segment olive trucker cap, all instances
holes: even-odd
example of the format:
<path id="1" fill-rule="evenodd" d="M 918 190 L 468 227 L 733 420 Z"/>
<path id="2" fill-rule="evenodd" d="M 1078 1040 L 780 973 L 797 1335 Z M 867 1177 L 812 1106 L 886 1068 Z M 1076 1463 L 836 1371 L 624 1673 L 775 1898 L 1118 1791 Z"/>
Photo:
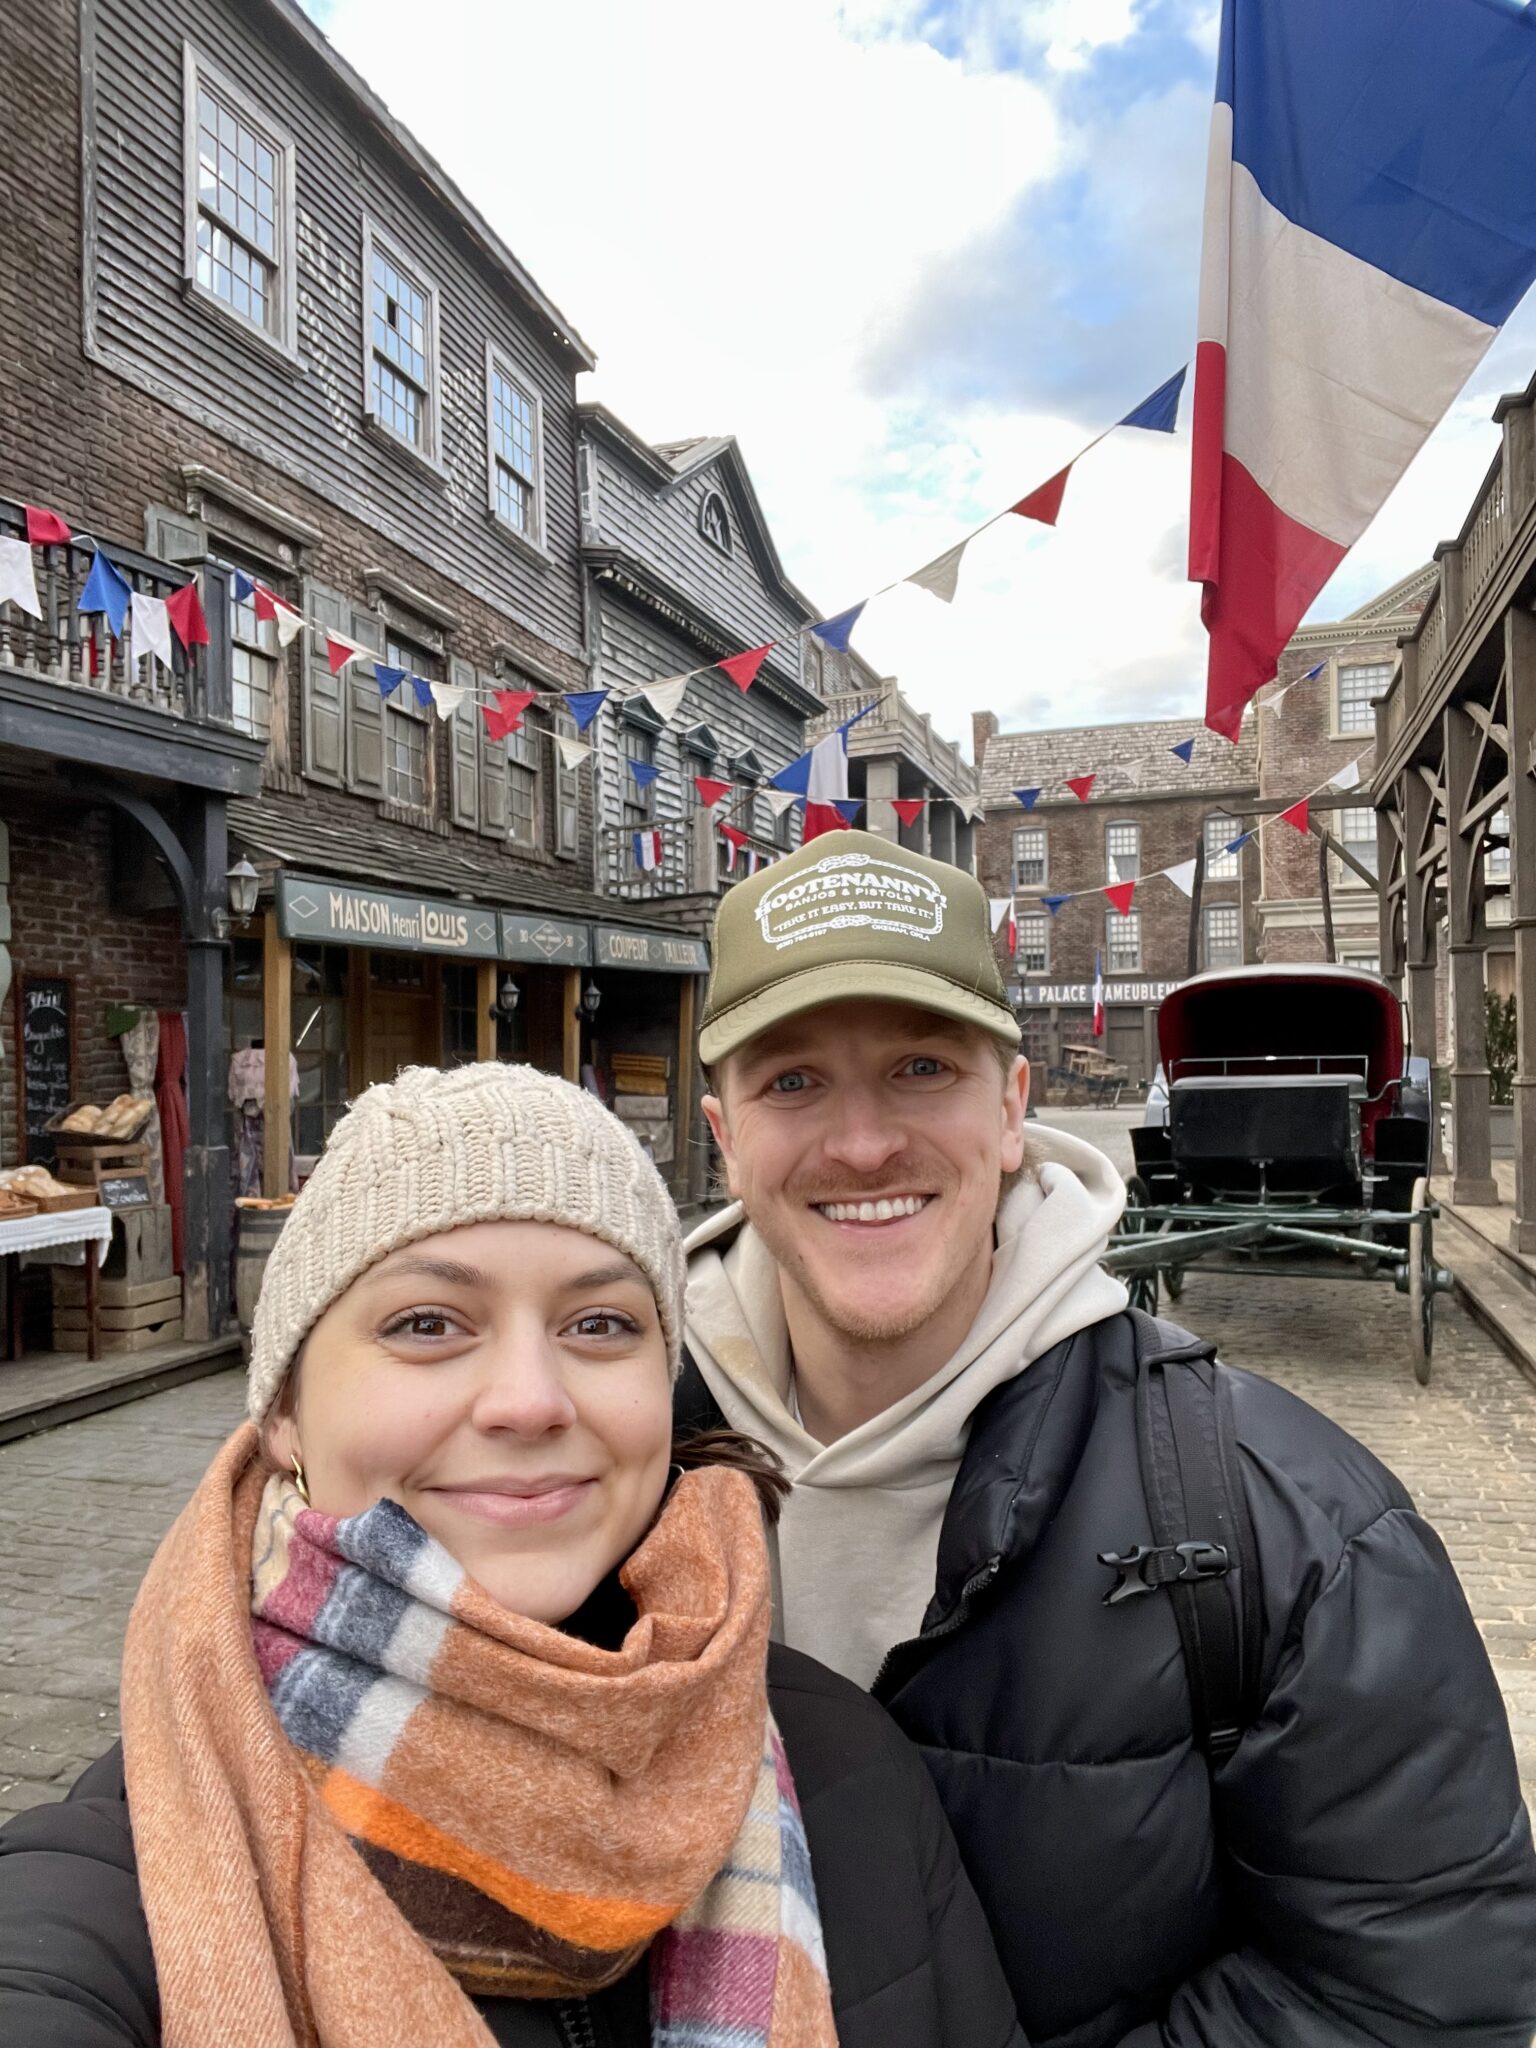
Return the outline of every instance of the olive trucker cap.
<path id="1" fill-rule="evenodd" d="M 906 1003 L 978 1026 L 1011 1047 L 1021 1035 L 995 960 L 986 897 L 976 880 L 952 865 L 919 855 L 864 831 L 825 833 L 727 892 L 716 915 L 712 966 L 700 1036 L 700 1058 L 710 1065 L 767 1029 L 795 1015 L 833 1002 L 859 999 Z"/>

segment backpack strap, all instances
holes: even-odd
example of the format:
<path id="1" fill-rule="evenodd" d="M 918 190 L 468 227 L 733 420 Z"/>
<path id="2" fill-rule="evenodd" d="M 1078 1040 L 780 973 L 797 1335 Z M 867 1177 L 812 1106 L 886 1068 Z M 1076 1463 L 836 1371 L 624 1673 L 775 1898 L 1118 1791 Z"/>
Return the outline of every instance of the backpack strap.
<path id="1" fill-rule="evenodd" d="M 1195 1739 L 1214 1768 L 1232 1754 L 1252 1714 L 1258 1627 L 1254 1537 L 1239 1472 L 1229 1384 L 1211 1346 L 1138 1310 L 1130 1310 L 1137 1365 L 1136 1409 L 1139 1461 L 1155 1544 L 1124 1555 L 1104 1553 L 1100 1559 L 1121 1574 L 1105 1601 L 1109 1604 L 1166 1586 L 1173 1602 L 1189 1683 Z"/>
<path id="2" fill-rule="evenodd" d="M 674 1390 L 673 1411 L 675 1436 L 688 1436 L 729 1426 L 700 1369 L 685 1344 L 682 1349 L 680 1374 Z"/>

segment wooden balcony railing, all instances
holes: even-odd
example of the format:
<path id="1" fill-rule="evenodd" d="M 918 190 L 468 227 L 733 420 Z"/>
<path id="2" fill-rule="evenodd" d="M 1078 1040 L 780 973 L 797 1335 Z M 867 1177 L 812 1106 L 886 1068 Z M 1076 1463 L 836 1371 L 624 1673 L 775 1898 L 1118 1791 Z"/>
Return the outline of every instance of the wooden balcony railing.
<path id="1" fill-rule="evenodd" d="M 227 570 L 214 563 L 204 564 L 202 597 L 212 644 L 185 650 L 172 632 L 172 666 L 134 643 L 130 614 L 119 637 L 112 636 L 105 616 L 77 611 L 96 553 L 90 536 L 79 536 L 66 543 L 33 545 L 31 552 L 42 618 L 34 619 L 15 604 L 0 605 L 0 669 L 13 669 L 52 682 L 150 706 L 177 718 L 228 723 L 231 713 Z M 132 590 L 168 599 L 191 579 L 191 571 L 121 546 L 108 537 L 105 550 Z M 0 499 L 0 538 L 25 539 L 25 513 L 22 505 Z"/>
<path id="2" fill-rule="evenodd" d="M 694 853 L 694 831 L 691 821 L 655 821 L 662 835 L 660 863 L 653 869 L 642 868 L 635 856 L 635 832 L 653 829 L 636 823 L 602 826 L 599 837 L 599 888 L 605 896 L 629 902 L 644 902 L 706 892 L 712 883 L 697 881 Z"/>
<path id="3" fill-rule="evenodd" d="M 1493 572 L 1508 535 L 1507 504 L 1502 450 L 1494 461 L 1481 493 L 1470 514 L 1463 546 L 1463 596 L 1465 605 L 1470 608 Z"/>

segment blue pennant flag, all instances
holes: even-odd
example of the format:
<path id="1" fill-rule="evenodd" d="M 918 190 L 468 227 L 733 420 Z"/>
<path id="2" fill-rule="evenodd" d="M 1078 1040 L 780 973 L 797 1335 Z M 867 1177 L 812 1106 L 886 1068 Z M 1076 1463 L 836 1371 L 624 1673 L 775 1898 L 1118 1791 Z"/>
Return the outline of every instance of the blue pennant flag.
<path id="1" fill-rule="evenodd" d="M 1015 789 L 1013 793 L 1024 809 L 1030 810 L 1034 808 L 1040 794 L 1042 786 Z"/>
<path id="2" fill-rule="evenodd" d="M 803 799 L 807 798 L 811 763 L 811 752 L 807 751 L 770 779 L 770 786 L 781 791 L 792 792 Z"/>
<path id="3" fill-rule="evenodd" d="M 408 672 L 400 667 L 392 667 L 375 661 L 374 670 L 381 697 L 387 699 L 403 682 Z"/>
<path id="4" fill-rule="evenodd" d="M 121 636 L 130 601 L 130 587 L 120 571 L 98 547 L 94 554 L 92 566 L 85 586 L 78 601 L 77 610 L 80 614 L 105 613 L 114 639 Z"/>
<path id="5" fill-rule="evenodd" d="M 604 689 L 585 692 L 567 693 L 563 701 L 570 712 L 579 731 L 586 731 L 610 693 Z"/>
<path id="6" fill-rule="evenodd" d="M 256 587 L 255 579 L 236 567 L 232 572 L 232 593 L 237 602 L 248 602 L 254 595 Z"/>
<path id="7" fill-rule="evenodd" d="M 431 682 L 419 676 L 412 676 L 411 680 L 418 705 L 424 709 L 432 706 L 434 702 Z"/>
<path id="8" fill-rule="evenodd" d="M 847 651 L 851 633 L 865 606 L 865 600 L 837 615 L 811 627 L 811 634 L 828 647 L 841 651 Z"/>
<path id="9" fill-rule="evenodd" d="M 1230 853 L 1238 851 L 1254 837 L 1254 833 L 1251 829 L 1242 833 L 1226 844 L 1223 848 L 1223 852 Z"/>
<path id="10" fill-rule="evenodd" d="M 1188 365 L 1182 367 L 1124 417 L 1118 424 L 1167 433 L 1175 431 L 1179 405 Z"/>
<path id="11" fill-rule="evenodd" d="M 1170 746 L 1170 751 L 1182 760 L 1186 766 L 1190 764 L 1195 743 L 1195 736 Z"/>
<path id="12" fill-rule="evenodd" d="M 834 801 L 834 807 L 847 825 L 854 826 L 857 822 L 858 815 L 863 806 L 863 800 L 843 799 Z"/>
<path id="13" fill-rule="evenodd" d="M 1326 662 L 1320 662 L 1302 676 L 1301 681 L 1311 681 L 1320 675 L 1326 666 Z"/>
<path id="14" fill-rule="evenodd" d="M 661 772 L 658 765 L 629 757 L 628 764 L 631 774 L 638 787 L 645 788 L 655 782 Z"/>
<path id="15" fill-rule="evenodd" d="M 1043 895 L 1039 900 L 1053 918 L 1057 913 L 1062 905 L 1071 899 L 1070 894 Z"/>

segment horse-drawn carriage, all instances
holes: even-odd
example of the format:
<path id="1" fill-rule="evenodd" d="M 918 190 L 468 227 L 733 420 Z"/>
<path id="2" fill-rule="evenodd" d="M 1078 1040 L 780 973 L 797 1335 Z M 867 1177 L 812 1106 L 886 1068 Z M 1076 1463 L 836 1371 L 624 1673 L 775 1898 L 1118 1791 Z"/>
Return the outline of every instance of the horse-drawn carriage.
<path id="1" fill-rule="evenodd" d="M 1127 1183 L 1127 1210 L 1104 1263 L 1127 1279 L 1137 1305 L 1154 1308 L 1159 1287 L 1176 1300 L 1187 1268 L 1198 1262 L 1220 1270 L 1388 1279 L 1409 1298 L 1411 1363 L 1421 1385 L 1430 1379 L 1434 1296 L 1452 1283 L 1433 1255 L 1434 1204 L 1427 1189 L 1432 1136 L 1427 1064 L 1406 1061 L 1402 1006 L 1385 982 L 1370 972 L 1340 966 L 1259 967 L 1212 971 L 1192 978 L 1163 1000 L 1158 1017 L 1159 1048 L 1167 1086 L 1166 1120 L 1131 1132 L 1137 1170 Z"/>

